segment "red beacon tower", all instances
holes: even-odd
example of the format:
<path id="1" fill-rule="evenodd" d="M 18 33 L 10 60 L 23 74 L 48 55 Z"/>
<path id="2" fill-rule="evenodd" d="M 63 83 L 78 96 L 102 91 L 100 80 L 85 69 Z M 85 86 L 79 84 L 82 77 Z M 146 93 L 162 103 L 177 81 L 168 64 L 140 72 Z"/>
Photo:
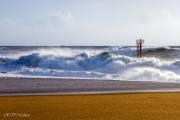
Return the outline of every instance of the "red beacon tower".
<path id="1" fill-rule="evenodd" d="M 137 57 L 140 58 L 142 57 L 142 49 L 144 42 L 144 40 L 140 38 L 141 39 L 137 39 L 136 41 L 137 49 Z"/>

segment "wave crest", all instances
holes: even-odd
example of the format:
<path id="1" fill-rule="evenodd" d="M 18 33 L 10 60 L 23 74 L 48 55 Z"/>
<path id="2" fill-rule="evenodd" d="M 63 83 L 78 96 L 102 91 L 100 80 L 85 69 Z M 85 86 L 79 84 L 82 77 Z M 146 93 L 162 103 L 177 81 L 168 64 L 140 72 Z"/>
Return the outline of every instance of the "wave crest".
<path id="1" fill-rule="evenodd" d="M 91 54 L 87 51 L 83 52 L 82 51 L 78 54 L 74 54 L 70 56 L 59 55 L 49 54 L 42 54 L 38 51 L 39 52 L 30 52 L 29 54 L 21 55 L 15 58 L 1 57 L 0 60 L 0 71 L 20 75 L 44 76 L 59 77 L 70 77 L 93 78 L 108 78 L 112 79 L 141 80 L 146 81 L 144 80 L 150 81 L 148 80 L 155 81 L 180 81 L 180 59 L 165 60 L 159 59 L 161 58 L 154 57 L 153 53 L 159 54 L 165 51 L 169 56 L 169 50 L 173 56 L 172 52 L 176 52 L 176 57 L 180 49 L 162 48 L 145 48 L 144 53 L 145 57 L 141 59 L 137 59 L 135 56 L 136 49 L 127 47 L 128 48 L 114 48 L 107 50 L 102 50 L 102 52 L 93 52 L 97 54 Z M 147 56 L 151 54 L 152 56 Z"/>

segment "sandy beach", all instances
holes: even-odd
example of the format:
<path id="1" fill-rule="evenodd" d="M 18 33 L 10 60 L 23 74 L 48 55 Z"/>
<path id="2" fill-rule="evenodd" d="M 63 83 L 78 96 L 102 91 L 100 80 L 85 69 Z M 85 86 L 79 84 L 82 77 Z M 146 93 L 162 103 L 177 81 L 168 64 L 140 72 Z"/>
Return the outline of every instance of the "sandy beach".
<path id="1" fill-rule="evenodd" d="M 22 96 L 0 97 L 0 105 L 1 103 L 0 112 L 0 119 L 3 120 L 45 120 L 179 120 L 180 116 L 180 93 L 122 93 L 124 94 L 92 95 L 87 95 L 53 96 Z"/>
<path id="2" fill-rule="evenodd" d="M 53 78 L 1 78 L 0 83 L 0 105 L 1 103 L 0 111 L 0 119 L 5 120 L 17 120 L 21 119 L 32 120 L 95 120 L 163 120 L 167 120 L 171 119 L 174 120 L 178 120 L 180 116 L 180 95 L 179 91 L 180 85 L 179 83 L 171 83 L 149 82 L 126 81 L 104 80 L 66 79 Z"/>

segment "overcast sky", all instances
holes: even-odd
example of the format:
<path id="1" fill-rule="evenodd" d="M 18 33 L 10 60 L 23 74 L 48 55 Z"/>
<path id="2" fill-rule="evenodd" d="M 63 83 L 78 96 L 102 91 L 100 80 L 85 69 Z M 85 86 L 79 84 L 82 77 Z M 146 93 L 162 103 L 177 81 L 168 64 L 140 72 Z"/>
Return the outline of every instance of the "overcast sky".
<path id="1" fill-rule="evenodd" d="M 180 0 L 0 0 L 0 45 L 134 45 L 136 39 L 141 37 L 145 39 L 146 45 L 180 45 Z"/>

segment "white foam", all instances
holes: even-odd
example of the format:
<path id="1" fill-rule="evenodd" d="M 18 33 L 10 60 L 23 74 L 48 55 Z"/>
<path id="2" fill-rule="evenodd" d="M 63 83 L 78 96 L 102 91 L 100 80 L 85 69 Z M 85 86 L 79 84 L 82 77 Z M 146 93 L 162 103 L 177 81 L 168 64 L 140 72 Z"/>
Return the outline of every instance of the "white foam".
<path id="1" fill-rule="evenodd" d="M 153 57 L 138 59 L 135 56 L 136 48 L 120 48 L 122 49 L 117 48 L 109 49 L 109 52 L 105 53 L 102 53 L 103 50 L 92 50 L 87 49 L 85 50 L 64 48 L 60 49 L 52 48 L 50 49 L 41 49 L 24 52 L 16 55 L 16 57 L 11 57 L 7 56 L 3 58 L 5 61 L 0 62 L 0 70 L 8 73 L 0 74 L 0 76 L 14 76 L 12 75 L 21 76 L 31 76 L 41 77 L 39 76 L 48 77 L 64 77 L 87 78 L 117 79 L 128 80 L 149 81 L 172 82 L 180 82 L 180 60 L 177 59 L 169 61 L 165 60 L 163 61 L 157 58 Z M 146 48 L 143 50 L 154 50 L 158 48 Z M 170 49 L 169 47 L 165 49 Z M 10 60 L 6 59 L 9 58 Z"/>

